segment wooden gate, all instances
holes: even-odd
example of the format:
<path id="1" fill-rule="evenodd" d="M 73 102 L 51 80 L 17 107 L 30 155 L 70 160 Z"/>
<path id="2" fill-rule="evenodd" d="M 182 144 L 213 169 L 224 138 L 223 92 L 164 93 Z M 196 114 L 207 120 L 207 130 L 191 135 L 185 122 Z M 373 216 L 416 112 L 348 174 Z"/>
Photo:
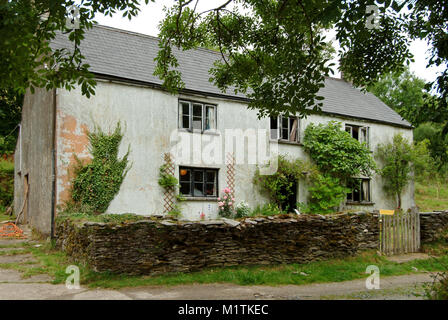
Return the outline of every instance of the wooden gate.
<path id="1" fill-rule="evenodd" d="M 412 210 L 408 213 L 400 213 L 396 212 L 392 215 L 380 215 L 380 252 L 387 255 L 408 253 L 415 252 L 419 252 L 420 248 L 420 222 L 418 210 Z"/>

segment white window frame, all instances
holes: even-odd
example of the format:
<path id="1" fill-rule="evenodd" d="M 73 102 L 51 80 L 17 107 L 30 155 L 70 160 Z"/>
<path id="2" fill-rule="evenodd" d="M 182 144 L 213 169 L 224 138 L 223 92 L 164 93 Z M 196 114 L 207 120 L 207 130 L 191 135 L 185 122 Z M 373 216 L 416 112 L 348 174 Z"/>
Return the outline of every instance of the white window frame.
<path id="1" fill-rule="evenodd" d="M 207 132 L 211 131 L 212 132 L 217 130 L 217 105 L 188 100 L 180 99 L 178 102 L 178 128 L 182 130 L 186 130 L 192 132 Z M 193 128 L 193 105 L 201 105 L 201 129 Z M 214 122 L 215 128 L 205 129 L 206 123 L 207 111 L 207 107 L 213 107 L 214 111 Z M 183 122 L 183 116 L 182 103 L 185 103 L 189 105 L 189 127 L 185 128 L 182 126 Z"/>
<path id="2" fill-rule="evenodd" d="M 300 125 L 301 125 L 299 117 L 294 116 L 284 117 L 288 119 L 288 139 L 283 139 L 282 136 L 282 119 L 285 118 L 281 115 L 280 114 L 277 118 L 277 128 L 276 139 L 272 137 L 272 130 L 276 130 L 275 129 L 271 129 L 271 121 L 272 117 L 269 117 L 270 138 L 271 140 L 278 141 L 293 143 L 300 143 Z M 297 127 L 295 136 L 296 140 L 292 141 L 289 139 L 290 133 L 291 128 L 290 127 L 291 119 L 297 119 Z"/>
<path id="3" fill-rule="evenodd" d="M 355 125 L 349 124 L 345 124 L 345 131 L 348 132 L 354 139 L 353 134 L 353 128 L 356 127 L 358 128 L 358 139 L 357 139 L 360 143 L 365 142 L 368 147 L 370 147 L 370 127 L 366 126 Z M 361 132 L 365 130 L 366 140 L 367 141 L 363 141 L 363 139 L 361 139 L 362 135 Z"/>

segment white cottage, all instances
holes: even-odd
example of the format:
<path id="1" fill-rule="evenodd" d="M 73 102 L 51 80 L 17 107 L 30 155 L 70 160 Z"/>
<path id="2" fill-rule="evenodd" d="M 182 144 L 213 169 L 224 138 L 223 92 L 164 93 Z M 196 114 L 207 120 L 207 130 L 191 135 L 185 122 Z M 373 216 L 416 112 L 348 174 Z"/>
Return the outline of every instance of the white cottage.
<path id="1" fill-rule="evenodd" d="M 120 153 L 124 154 L 130 144 L 132 167 L 106 212 L 112 213 L 163 214 L 163 190 L 158 184 L 159 167 L 164 163 L 163 155 L 168 152 L 174 155 L 175 173 L 181 184 L 180 192 L 187 198 L 182 205 L 183 218 L 197 220 L 202 212 L 212 218 L 217 216 L 217 198 L 227 182 L 226 158 L 231 151 L 235 158 L 235 202 L 245 200 L 251 207 L 268 202 L 254 187 L 252 180 L 257 165 L 269 158 L 269 153 L 287 154 L 290 158 L 307 158 L 301 143 L 304 130 L 309 123 L 323 123 L 333 120 L 340 121 L 355 139 L 367 141 L 373 152 L 377 144 L 389 141 L 394 134 L 401 133 L 412 141 L 412 126 L 395 112 L 370 93 L 364 93 L 341 79 L 328 78 L 320 94 L 325 97 L 322 114 L 300 119 L 295 117 L 275 119 L 258 119 L 256 111 L 247 109 L 248 98 L 240 94 L 223 93 L 209 82 L 208 70 L 219 56 L 216 52 L 204 49 L 177 53 L 186 88 L 178 95 L 172 95 L 161 89 L 161 81 L 153 75 L 155 65 L 154 58 L 158 51 L 158 38 L 103 26 L 97 26 L 86 33 L 81 49 L 97 80 L 96 95 L 87 100 L 79 89 L 68 91 L 60 89 L 50 91 L 38 90 L 34 94 L 26 93 L 20 135 L 16 151 L 15 208 L 22 208 L 25 194 L 28 196 L 24 218 L 43 233 L 52 233 L 54 217 L 62 204 L 70 198 L 70 183 L 75 154 L 80 158 L 89 158 L 87 132 L 97 125 L 104 129 L 113 128 L 119 120 L 125 129 Z M 394 199 L 383 192 L 381 177 L 375 176 L 370 179 L 360 177 L 361 192 L 349 193 L 343 208 L 365 210 L 395 208 Z M 410 184 L 402 199 L 404 209 L 414 206 L 413 184 Z M 298 183 L 297 201 L 306 202 L 306 185 Z M 58 37 L 52 46 L 57 48 L 70 46 L 63 37 Z"/>

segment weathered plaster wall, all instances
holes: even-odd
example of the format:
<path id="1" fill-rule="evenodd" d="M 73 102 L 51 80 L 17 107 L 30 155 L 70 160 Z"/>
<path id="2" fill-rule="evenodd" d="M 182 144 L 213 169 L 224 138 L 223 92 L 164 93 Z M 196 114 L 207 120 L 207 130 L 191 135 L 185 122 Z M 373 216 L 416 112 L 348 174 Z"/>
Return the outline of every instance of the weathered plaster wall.
<path id="1" fill-rule="evenodd" d="M 96 90 L 96 95 L 88 99 L 81 96 L 80 90 L 68 91 L 58 91 L 57 143 L 58 147 L 57 164 L 58 175 L 57 184 L 57 203 L 62 204 L 69 196 L 70 169 L 73 165 L 73 153 L 77 153 L 80 158 L 88 158 L 85 130 L 92 130 L 96 124 L 105 129 L 114 127 L 118 121 L 122 122 L 125 132 L 120 151 L 122 156 L 131 145 L 130 159 L 132 167 L 123 183 L 120 191 L 109 207 L 108 212 L 113 213 L 161 214 L 163 209 L 162 190 L 157 183 L 159 168 L 163 163 L 163 153 L 177 150 L 169 140 L 176 137 L 178 122 L 178 97 L 161 91 L 143 87 L 99 81 Z M 222 157 L 220 162 L 210 161 L 201 157 L 201 149 L 193 148 L 198 142 L 202 144 L 202 151 L 215 148 L 226 135 L 226 129 L 260 129 L 269 130 L 269 119 L 258 119 L 256 111 L 247 109 L 246 104 L 238 102 L 202 96 L 181 96 L 183 98 L 217 105 L 218 132 L 204 134 L 190 133 L 179 133 L 189 136 L 192 150 L 190 160 L 183 159 L 179 155 L 175 165 L 186 165 L 219 169 L 219 189 L 222 190 L 226 185 L 225 152 L 225 141 L 221 150 Z M 249 150 L 245 145 L 245 163 L 236 165 L 235 190 L 236 202 L 245 200 L 252 208 L 267 200 L 253 187 L 252 180 L 256 168 L 255 164 L 249 164 L 248 156 L 254 154 L 254 150 Z M 352 124 L 366 124 L 370 126 L 371 146 L 373 151 L 377 143 L 388 141 L 396 133 L 400 132 L 412 140 L 412 130 L 380 124 L 325 116 L 312 115 L 301 121 L 300 134 L 303 138 L 303 131 L 310 122 L 316 123 L 334 120 Z M 373 205 L 347 208 L 364 210 L 383 209 L 393 209 L 396 201 L 383 192 L 380 177 L 374 177 L 371 185 Z M 185 218 L 196 220 L 202 211 L 210 218 L 216 217 L 217 213 L 216 201 L 204 201 L 192 200 L 181 203 Z M 286 153 L 291 157 L 307 158 L 302 146 L 286 144 L 278 144 L 279 153 Z M 403 195 L 403 209 L 414 206 L 412 183 Z M 306 201 L 306 185 L 299 184 L 298 201 Z M 176 175 L 178 175 L 178 166 L 176 166 Z M 217 147 L 214 152 L 220 152 Z"/>
<path id="2" fill-rule="evenodd" d="M 301 263 L 332 258 L 340 258 L 356 254 L 361 250 L 378 248 L 379 226 L 377 215 L 361 213 L 323 216 L 316 215 L 284 216 L 245 219 L 240 222 L 229 220 L 204 221 L 191 223 L 147 220 L 117 225 L 89 222 L 78 224 L 69 219 L 58 221 L 56 230 L 58 246 L 79 262 L 87 262 L 95 271 L 109 271 L 118 273 L 141 274 L 155 274 L 169 272 L 189 272 L 209 267 L 293 263 Z"/>
<path id="3" fill-rule="evenodd" d="M 15 176 L 14 207 L 17 215 L 22 208 L 24 201 L 24 180 L 26 175 L 28 175 L 29 185 L 29 191 L 27 209 L 24 216 L 25 221 L 42 233 L 47 234 L 51 233 L 52 186 L 53 130 L 54 102 L 55 90 L 47 91 L 44 89 L 36 89 L 35 94 L 26 93 L 23 106 L 22 113 L 21 129 L 15 155 Z"/>

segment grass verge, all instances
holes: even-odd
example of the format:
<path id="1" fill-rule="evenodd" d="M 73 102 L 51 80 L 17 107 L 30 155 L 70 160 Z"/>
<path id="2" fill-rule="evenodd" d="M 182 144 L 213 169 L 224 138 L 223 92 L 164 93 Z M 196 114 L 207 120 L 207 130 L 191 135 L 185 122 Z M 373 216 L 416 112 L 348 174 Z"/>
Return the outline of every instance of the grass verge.
<path id="1" fill-rule="evenodd" d="M 26 253 L 32 253 L 38 264 L 31 264 L 27 262 L 19 264 L 0 265 L 0 267 L 11 268 L 21 271 L 26 278 L 36 274 L 48 274 L 54 278 L 53 283 L 64 283 L 68 275 L 65 272 L 67 266 L 74 264 L 80 267 L 82 285 L 93 288 L 109 288 L 114 289 L 152 285 L 168 285 L 218 283 L 232 283 L 240 285 L 286 285 L 290 284 L 297 285 L 316 283 L 345 281 L 365 278 L 368 276 L 365 272 L 367 266 L 373 264 L 379 267 L 381 276 L 388 276 L 440 271 L 446 270 L 448 263 L 448 244 L 433 244 L 426 249 L 438 257 L 424 260 L 416 260 L 400 264 L 388 260 L 372 251 L 364 252 L 356 256 L 343 259 L 336 259 L 300 264 L 295 264 L 268 266 L 242 266 L 219 268 L 213 268 L 191 273 L 174 273 L 156 276 L 141 276 L 119 275 L 106 272 L 101 273 L 92 271 L 88 266 L 74 263 L 62 252 L 55 249 L 48 241 L 39 247 L 25 243 Z"/>

